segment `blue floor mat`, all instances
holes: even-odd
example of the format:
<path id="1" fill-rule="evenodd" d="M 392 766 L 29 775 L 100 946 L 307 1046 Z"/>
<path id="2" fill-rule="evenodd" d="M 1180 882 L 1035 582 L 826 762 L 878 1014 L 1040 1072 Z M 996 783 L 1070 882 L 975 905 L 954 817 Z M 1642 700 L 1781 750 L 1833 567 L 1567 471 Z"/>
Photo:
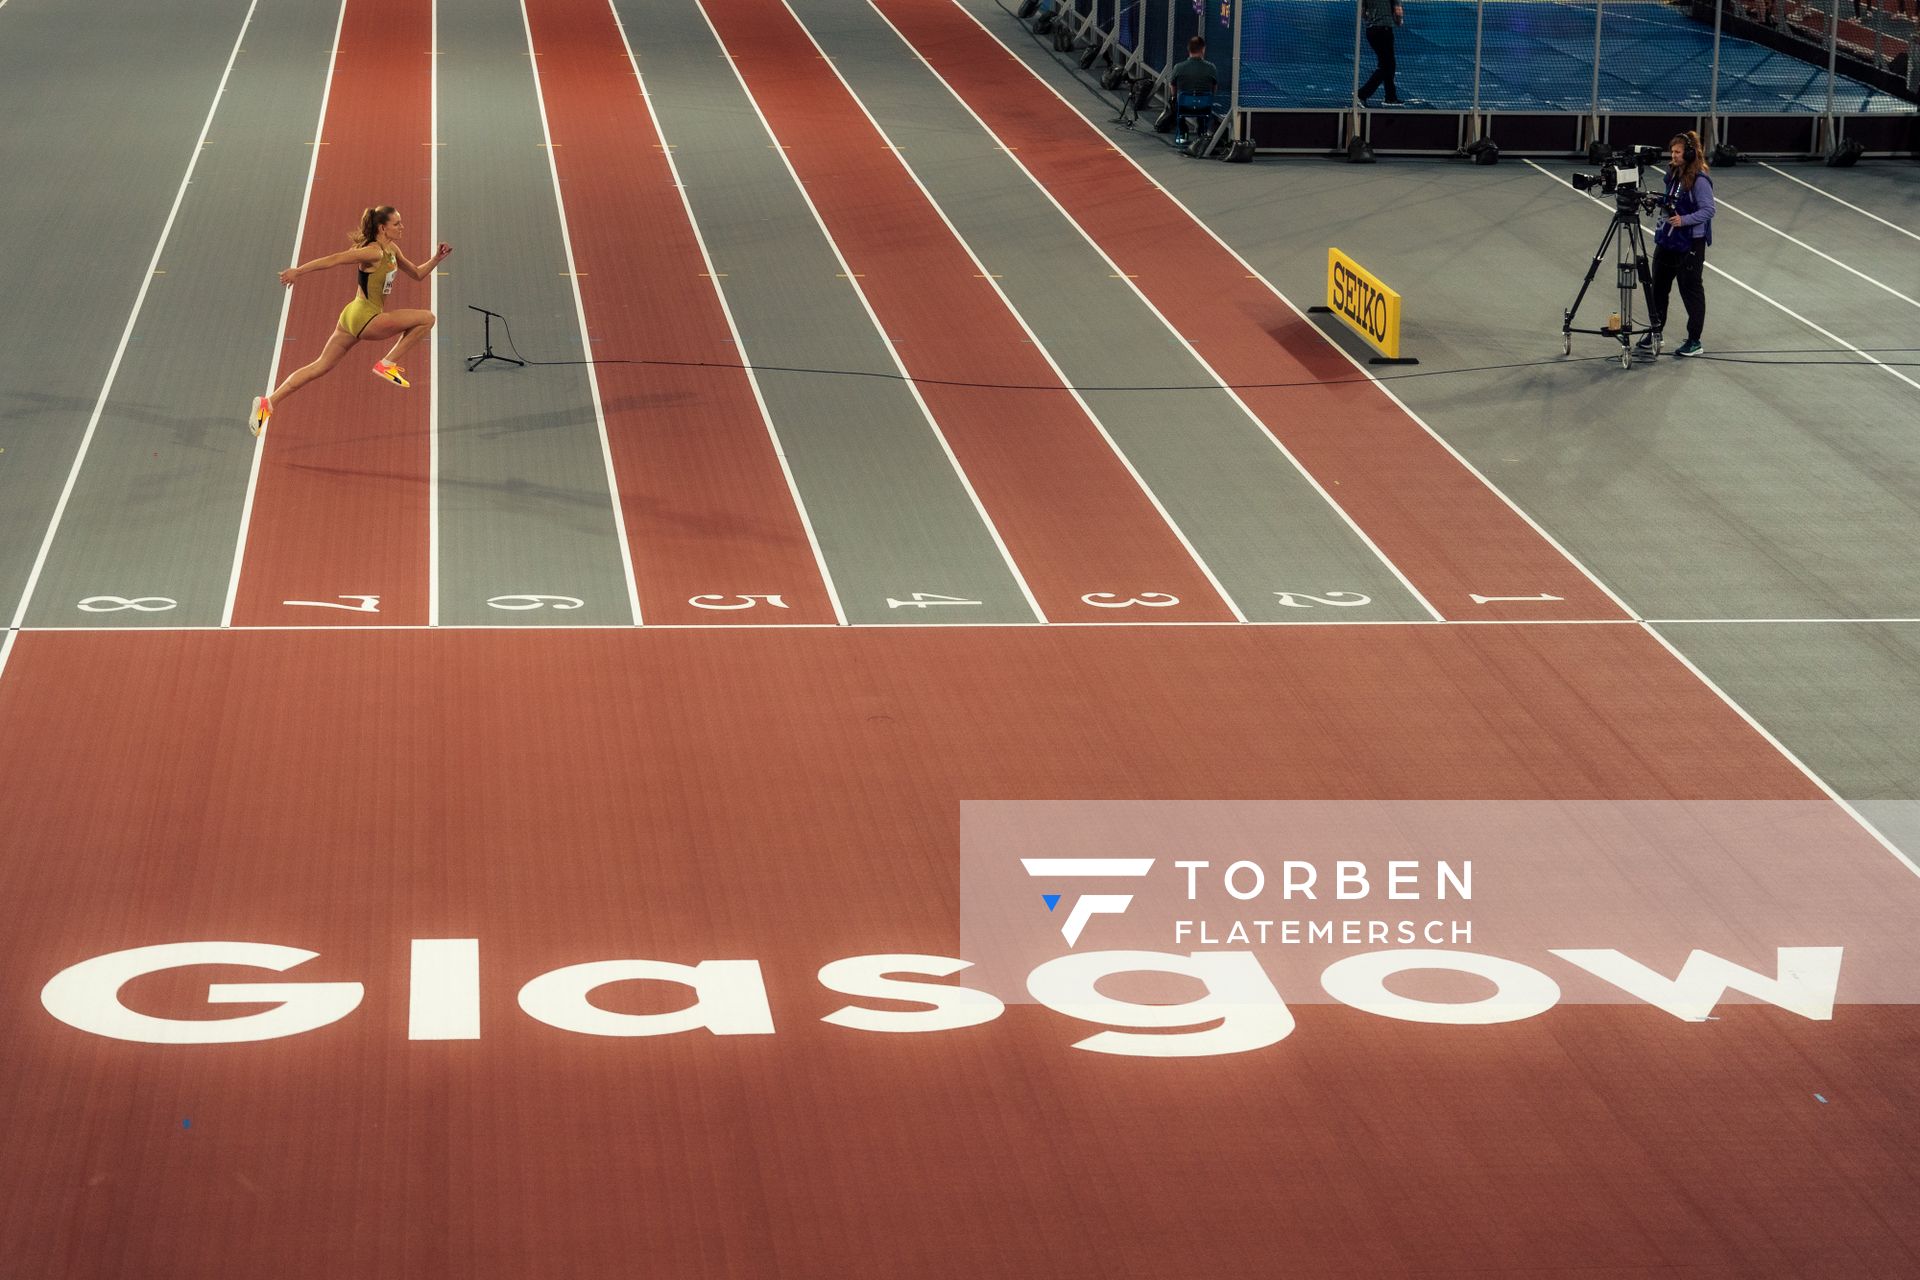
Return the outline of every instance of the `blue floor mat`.
<path id="1" fill-rule="evenodd" d="M 1583 112 L 1593 105 L 1596 6 L 1550 0 L 1499 0 L 1486 5 L 1481 44 L 1480 108 L 1492 111 Z M 1354 85 L 1355 10 L 1352 0 L 1287 0 L 1283 3 L 1248 3 L 1243 18 L 1240 102 L 1246 108 L 1327 108 L 1350 104 Z M 1706 114 L 1713 63 L 1713 32 L 1676 7 L 1652 3 L 1604 4 L 1598 41 L 1600 108 L 1609 112 Z M 1472 108 L 1477 5 L 1463 0 L 1414 0 L 1396 37 L 1397 88 L 1409 106 L 1462 111 Z M 1723 114 L 1819 114 L 1827 108 L 1826 69 L 1753 42 L 1722 37 L 1718 98 Z M 1841 113 L 1913 114 L 1914 105 L 1840 76 L 1835 81 L 1834 106 Z M 1363 42 L 1359 52 L 1360 79 L 1371 76 L 1376 60 Z"/>

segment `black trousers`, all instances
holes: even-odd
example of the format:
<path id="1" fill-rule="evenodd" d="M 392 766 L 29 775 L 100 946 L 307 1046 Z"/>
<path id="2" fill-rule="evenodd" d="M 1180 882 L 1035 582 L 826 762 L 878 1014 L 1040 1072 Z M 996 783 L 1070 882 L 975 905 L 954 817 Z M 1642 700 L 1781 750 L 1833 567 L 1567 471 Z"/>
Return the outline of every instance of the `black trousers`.
<path id="1" fill-rule="evenodd" d="M 1649 300 L 1650 324 L 1653 329 L 1664 329 L 1671 289 L 1677 280 L 1682 302 L 1688 318 L 1687 333 L 1688 341 L 1701 341 L 1706 317 L 1706 301 L 1703 282 L 1705 245 L 1697 245 L 1690 252 L 1682 252 L 1655 245 L 1651 272 L 1652 284 Z"/>
<path id="2" fill-rule="evenodd" d="M 1358 92 L 1358 98 L 1365 100 L 1384 83 L 1386 101 L 1396 101 L 1398 97 L 1395 81 L 1394 31 L 1392 26 L 1368 26 L 1365 31 L 1365 36 L 1377 59 L 1378 64 L 1375 70 Z"/>

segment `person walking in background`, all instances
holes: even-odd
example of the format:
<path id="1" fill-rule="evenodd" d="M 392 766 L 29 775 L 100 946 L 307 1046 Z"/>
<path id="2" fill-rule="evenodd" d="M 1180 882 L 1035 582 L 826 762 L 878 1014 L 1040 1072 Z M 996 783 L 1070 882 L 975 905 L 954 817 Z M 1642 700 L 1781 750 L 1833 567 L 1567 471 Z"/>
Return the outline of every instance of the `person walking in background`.
<path id="1" fill-rule="evenodd" d="M 1396 0 L 1361 0 L 1366 39 L 1377 60 L 1376 70 L 1357 92 L 1357 105 L 1364 107 L 1367 100 L 1377 88 L 1385 87 L 1384 101 L 1385 105 L 1400 105 L 1395 78 L 1395 27 L 1404 23 L 1404 6 Z"/>
<path id="2" fill-rule="evenodd" d="M 1672 287 L 1677 282 L 1688 320 L 1686 341 L 1673 352 L 1676 357 L 1701 356 L 1706 306 L 1704 274 L 1706 248 L 1712 241 L 1712 222 L 1716 207 L 1707 164 L 1698 134 L 1690 131 L 1675 136 L 1670 142 L 1670 166 L 1666 179 L 1666 215 L 1656 230 L 1648 304 L 1650 331 L 1639 343 L 1637 349 L 1650 357 L 1656 353 Z"/>

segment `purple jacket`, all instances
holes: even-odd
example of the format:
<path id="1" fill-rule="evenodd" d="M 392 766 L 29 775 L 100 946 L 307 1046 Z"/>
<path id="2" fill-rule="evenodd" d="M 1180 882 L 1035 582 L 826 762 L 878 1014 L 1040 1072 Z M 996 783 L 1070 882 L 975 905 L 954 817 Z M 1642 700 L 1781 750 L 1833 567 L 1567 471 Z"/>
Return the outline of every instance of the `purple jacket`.
<path id="1" fill-rule="evenodd" d="M 1712 243 L 1711 221 L 1716 210 L 1710 176 L 1703 172 L 1697 176 L 1691 191 L 1680 186 L 1676 178 L 1670 174 L 1665 185 L 1674 213 L 1681 217 L 1683 225 L 1677 229 L 1668 222 L 1668 215 L 1662 217 L 1656 231 L 1656 244 L 1681 253 Z"/>

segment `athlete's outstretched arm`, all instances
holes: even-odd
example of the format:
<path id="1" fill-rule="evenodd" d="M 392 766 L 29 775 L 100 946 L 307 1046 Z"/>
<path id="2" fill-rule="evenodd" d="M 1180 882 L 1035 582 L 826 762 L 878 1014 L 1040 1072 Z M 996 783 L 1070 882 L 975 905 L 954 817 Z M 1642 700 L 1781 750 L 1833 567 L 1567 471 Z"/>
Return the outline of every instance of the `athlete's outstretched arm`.
<path id="1" fill-rule="evenodd" d="M 365 264 L 377 261 L 382 255 L 378 246 L 370 244 L 346 250 L 282 270 L 279 274 L 281 284 L 289 286 L 300 275 L 354 262 Z"/>
<path id="2" fill-rule="evenodd" d="M 437 251 L 425 264 L 415 265 L 396 244 L 395 251 L 399 265 L 409 276 L 417 281 L 424 281 L 435 267 L 451 254 L 453 247 L 443 242 L 437 246 Z"/>

